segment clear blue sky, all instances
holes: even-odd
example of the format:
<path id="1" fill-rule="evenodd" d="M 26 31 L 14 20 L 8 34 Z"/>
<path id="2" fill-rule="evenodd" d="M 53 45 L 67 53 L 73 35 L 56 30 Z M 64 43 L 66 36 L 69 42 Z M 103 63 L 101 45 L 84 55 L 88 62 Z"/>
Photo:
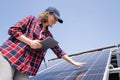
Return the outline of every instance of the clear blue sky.
<path id="1" fill-rule="evenodd" d="M 59 10 L 64 21 L 64 23 L 62 24 L 58 24 L 60 23 L 55 24 L 53 28 L 50 28 L 50 30 L 53 34 L 56 40 L 58 40 L 63 50 L 69 54 L 77 53 L 83 51 L 92 49 L 120 43 L 120 0 L 40 0 L 36 1 L 32 0 L 1 0 L 0 5 L 0 44 L 2 44 L 9 36 L 7 33 L 8 29 L 18 21 L 25 17 L 25 16 L 30 15 L 38 16 L 39 13 L 44 11 L 46 8 L 50 6 L 55 7 Z M 53 53 L 53 52 L 49 50 L 46 56 L 47 60 L 48 59 L 55 57 L 56 57 Z"/>

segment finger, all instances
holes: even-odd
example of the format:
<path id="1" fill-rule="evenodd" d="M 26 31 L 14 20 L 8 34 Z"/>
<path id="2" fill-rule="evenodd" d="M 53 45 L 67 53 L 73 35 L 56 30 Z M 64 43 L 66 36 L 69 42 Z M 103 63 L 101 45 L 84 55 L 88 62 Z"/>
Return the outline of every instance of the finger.
<path id="1" fill-rule="evenodd" d="M 39 42 L 37 45 L 38 48 L 41 48 L 42 46 L 41 42 L 40 44 Z"/>
<path id="2" fill-rule="evenodd" d="M 38 47 L 42 45 L 38 42 L 36 42 L 37 47 Z"/>
<path id="3" fill-rule="evenodd" d="M 87 64 L 87 62 L 82 63 L 85 64 Z"/>
<path id="4" fill-rule="evenodd" d="M 86 64 L 86 62 L 79 62 L 82 64 Z"/>
<path id="5" fill-rule="evenodd" d="M 40 43 L 42 41 L 40 40 L 35 40 Z"/>

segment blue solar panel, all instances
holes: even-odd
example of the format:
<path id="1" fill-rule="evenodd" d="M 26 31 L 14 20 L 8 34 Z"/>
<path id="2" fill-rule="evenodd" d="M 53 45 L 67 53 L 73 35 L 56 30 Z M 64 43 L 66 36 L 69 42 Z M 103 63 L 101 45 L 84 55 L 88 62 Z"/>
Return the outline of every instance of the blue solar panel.
<path id="1" fill-rule="evenodd" d="M 103 51 L 95 52 L 84 54 L 77 56 L 72 57 L 72 59 L 73 59 L 80 62 L 87 62 L 87 64 L 82 67 L 77 67 L 70 64 L 63 60 L 58 60 L 50 62 L 48 62 L 49 67 L 45 69 L 42 68 L 43 70 L 40 69 L 37 75 L 33 77 L 30 78 L 30 80 L 103 80 L 103 78 L 107 64 L 109 58 L 110 52 L 108 49 L 107 51 Z M 40 66 L 43 67 L 43 65 Z M 51 64 L 53 65 L 50 65 Z"/>

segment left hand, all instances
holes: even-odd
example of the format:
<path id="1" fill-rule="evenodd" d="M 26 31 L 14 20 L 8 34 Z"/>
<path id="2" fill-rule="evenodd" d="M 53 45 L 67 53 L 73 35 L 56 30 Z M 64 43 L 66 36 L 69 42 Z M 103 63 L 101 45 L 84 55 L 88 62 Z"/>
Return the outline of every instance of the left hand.
<path id="1" fill-rule="evenodd" d="M 73 65 L 80 67 L 84 66 L 86 63 L 87 62 L 74 62 Z"/>
<path id="2" fill-rule="evenodd" d="M 81 67 L 87 63 L 85 62 L 77 62 L 73 60 L 67 55 L 63 55 L 62 58 L 68 62 L 76 66 Z"/>

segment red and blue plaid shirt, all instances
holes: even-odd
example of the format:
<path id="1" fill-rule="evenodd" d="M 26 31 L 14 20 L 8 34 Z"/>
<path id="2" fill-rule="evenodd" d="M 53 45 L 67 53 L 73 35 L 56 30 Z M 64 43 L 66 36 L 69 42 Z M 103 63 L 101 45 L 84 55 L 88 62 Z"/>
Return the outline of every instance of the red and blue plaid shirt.
<path id="1" fill-rule="evenodd" d="M 31 15 L 29 16 L 28 16 L 24 18 L 20 21 L 18 22 L 12 27 L 8 30 L 8 34 L 11 35 L 8 40 L 4 42 L 2 46 L 0 46 L 0 50 L 5 58 L 6 58 L 11 65 L 13 67 L 19 71 L 20 71 L 25 74 L 29 75 L 33 75 L 32 76 L 36 74 L 43 59 L 45 55 L 45 52 L 39 52 L 34 50 L 29 47 L 31 46 L 29 46 L 23 42 L 20 41 L 15 38 L 18 37 L 21 35 L 23 35 L 27 37 L 28 38 L 33 39 L 31 40 L 39 39 L 40 36 L 42 36 L 41 38 L 43 41 L 46 37 L 51 36 L 52 38 L 52 35 L 48 29 L 40 34 L 40 33 L 42 29 L 42 25 L 40 25 L 40 19 L 37 18 Z M 53 47 L 55 48 L 51 48 L 55 54 L 56 54 L 58 58 L 60 58 L 64 55 L 67 54 L 58 46 L 60 45 L 56 45 L 56 46 Z"/>

